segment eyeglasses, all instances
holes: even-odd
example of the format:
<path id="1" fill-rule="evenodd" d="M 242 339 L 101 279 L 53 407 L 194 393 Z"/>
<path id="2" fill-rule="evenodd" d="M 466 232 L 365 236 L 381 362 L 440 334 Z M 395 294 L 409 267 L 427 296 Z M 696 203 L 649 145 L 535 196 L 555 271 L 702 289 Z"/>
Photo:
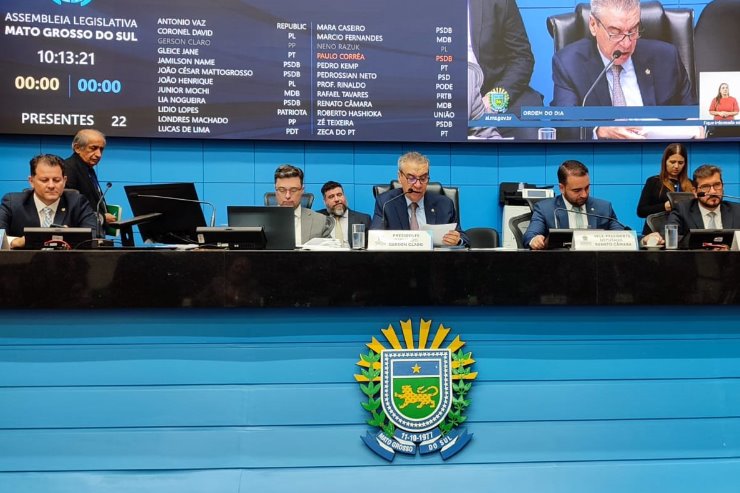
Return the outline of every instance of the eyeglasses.
<path id="1" fill-rule="evenodd" d="M 723 187 L 723 183 L 721 182 L 717 182 L 717 183 L 701 185 L 697 187 L 697 190 L 701 192 L 709 192 L 712 188 L 716 191 L 722 191 Z"/>
<path id="2" fill-rule="evenodd" d="M 286 195 L 289 191 L 292 195 L 297 193 L 302 190 L 302 188 L 296 187 L 287 188 L 283 187 L 278 187 L 277 186 L 276 191 L 282 195 Z"/>
<path id="3" fill-rule="evenodd" d="M 638 24 L 637 29 L 634 31 L 626 33 L 614 33 L 610 32 L 607 28 L 597 16 L 590 14 L 599 24 L 604 30 L 607 34 L 609 41 L 612 42 L 621 43 L 626 37 L 631 41 L 636 40 L 640 38 L 642 33 L 642 28 L 640 24 Z"/>
<path id="4" fill-rule="evenodd" d="M 414 185 L 415 183 L 420 182 L 421 184 L 425 184 L 429 182 L 430 177 L 429 174 L 425 174 L 421 176 L 417 177 L 417 176 L 400 172 L 406 179 L 410 185 Z"/>

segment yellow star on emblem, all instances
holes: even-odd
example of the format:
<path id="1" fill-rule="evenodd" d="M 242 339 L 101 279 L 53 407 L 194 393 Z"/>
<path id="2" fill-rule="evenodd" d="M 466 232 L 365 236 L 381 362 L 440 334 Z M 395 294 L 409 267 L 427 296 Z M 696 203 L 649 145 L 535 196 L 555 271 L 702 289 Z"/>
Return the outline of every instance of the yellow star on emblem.
<path id="1" fill-rule="evenodd" d="M 417 374 L 420 373 L 421 368 L 418 364 L 418 363 L 414 366 L 412 367 L 413 373 Z"/>

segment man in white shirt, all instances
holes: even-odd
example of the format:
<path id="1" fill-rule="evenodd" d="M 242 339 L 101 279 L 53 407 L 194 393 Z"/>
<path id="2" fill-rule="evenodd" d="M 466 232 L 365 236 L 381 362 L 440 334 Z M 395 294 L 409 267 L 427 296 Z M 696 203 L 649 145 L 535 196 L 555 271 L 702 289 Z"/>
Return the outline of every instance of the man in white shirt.
<path id="1" fill-rule="evenodd" d="M 279 207 L 292 207 L 294 211 L 294 220 L 296 244 L 299 245 L 307 242 L 311 239 L 319 237 L 326 238 L 330 237 L 333 224 L 328 217 L 301 206 L 301 201 L 304 190 L 303 178 L 304 174 L 301 169 L 291 165 L 285 164 L 277 168 L 274 175 L 276 196 Z"/>

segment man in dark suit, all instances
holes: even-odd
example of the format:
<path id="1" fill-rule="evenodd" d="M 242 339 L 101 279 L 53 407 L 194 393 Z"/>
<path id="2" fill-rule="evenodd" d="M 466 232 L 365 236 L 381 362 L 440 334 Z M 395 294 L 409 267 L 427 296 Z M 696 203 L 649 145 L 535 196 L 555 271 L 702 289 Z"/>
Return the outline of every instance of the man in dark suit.
<path id="1" fill-rule="evenodd" d="M 445 224 L 456 223 L 456 227 L 445 234 L 443 240 L 444 244 L 450 246 L 461 245 L 468 246 L 469 242 L 460 225 L 458 214 L 451 199 L 445 196 L 436 194 L 425 194 L 430 179 L 428 158 L 417 152 L 408 152 L 400 157 L 398 161 L 398 178 L 402 188 L 392 189 L 377 196 L 371 229 L 406 230 L 417 230 L 425 224 Z"/>
<path id="2" fill-rule="evenodd" d="M 666 224 L 678 224 L 678 236 L 684 236 L 692 229 L 740 229 L 740 204 L 723 201 L 723 193 L 724 189 L 721 168 L 714 165 L 706 164 L 697 168 L 694 172 L 692 181 L 694 185 L 696 198 L 689 201 L 679 202 L 669 215 Z M 660 232 L 654 232 L 644 237 L 642 243 L 646 245 L 653 244 L 660 245 L 664 244 L 664 239 Z M 727 249 L 727 245 L 721 249 Z"/>
<path id="3" fill-rule="evenodd" d="M 592 0 L 589 29 L 594 39 L 582 39 L 566 46 L 554 54 L 552 62 L 552 72 L 554 87 L 552 106 L 581 106 L 590 87 L 618 50 L 622 54 L 614 60 L 613 65 L 585 101 L 585 106 L 643 106 L 696 105 L 697 101 L 685 68 L 676 49 L 673 45 L 658 40 L 640 39 L 640 1 L 635 0 Z M 644 130 L 638 126 L 625 127 L 599 127 L 588 135 L 596 138 L 615 139 L 644 139 Z"/>
<path id="4" fill-rule="evenodd" d="M 100 132 L 93 129 L 81 129 L 75 136 L 72 144 L 73 154 L 65 160 L 67 179 L 66 188 L 78 190 L 87 200 L 93 209 L 98 207 L 97 213 L 99 217 L 101 226 L 98 231 L 98 236 L 105 237 L 105 230 L 102 226 L 103 222 L 109 223 L 117 220 L 114 215 L 107 212 L 107 206 L 103 197 L 103 192 L 101 188 L 94 168 L 99 164 L 106 146 L 106 137 Z"/>
<path id="5" fill-rule="evenodd" d="M 534 250 L 539 250 L 547 248 L 550 229 L 592 229 L 623 230 L 624 228 L 618 220 L 610 202 L 590 197 L 590 180 L 587 167 L 581 162 L 574 160 L 567 160 L 558 168 L 558 178 L 561 195 L 554 198 L 546 199 L 535 203 L 531 220 L 523 239 L 524 245 Z"/>
<path id="6" fill-rule="evenodd" d="M 341 184 L 335 181 L 328 181 L 322 186 L 321 191 L 326 208 L 317 212 L 333 218 L 334 226 L 332 235 L 344 244 L 348 244 L 354 248 L 352 233 L 352 225 L 359 224 L 364 225 L 366 230 L 370 228 L 371 219 L 369 215 L 349 209 L 347 205 L 347 201 Z"/>
<path id="7" fill-rule="evenodd" d="M 87 200 L 75 190 L 64 190 L 66 180 L 64 163 L 60 157 L 49 154 L 35 156 L 30 162 L 30 171 L 29 182 L 32 189 L 17 193 L 9 193 L 4 196 L 0 205 L 0 229 L 5 229 L 11 248 L 21 248 L 25 247 L 24 227 L 32 227 L 49 226 L 53 224 L 74 227 L 87 227 L 95 231 L 97 226 L 97 219 Z"/>
<path id="8" fill-rule="evenodd" d="M 520 115 L 521 106 L 543 106 L 543 96 L 529 86 L 534 66 L 534 58 L 529 41 L 516 0 L 469 0 L 470 34 L 470 49 L 475 59 L 468 62 L 476 62 L 484 74 L 479 96 L 485 96 L 491 91 L 508 95 L 509 101 L 507 112 Z M 499 128 L 500 136 L 531 139 L 537 139 L 537 129 L 529 129 Z M 485 100 L 488 112 L 492 110 L 489 102 Z"/>

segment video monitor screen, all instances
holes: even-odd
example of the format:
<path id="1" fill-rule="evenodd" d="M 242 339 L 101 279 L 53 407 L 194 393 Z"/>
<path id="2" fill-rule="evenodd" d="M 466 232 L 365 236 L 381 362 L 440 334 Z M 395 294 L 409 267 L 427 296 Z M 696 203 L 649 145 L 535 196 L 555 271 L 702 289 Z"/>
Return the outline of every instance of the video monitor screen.
<path id="1" fill-rule="evenodd" d="M 587 4 L 505 0 L 280 0 L 3 0 L 0 4 L 2 20 L 0 62 L 1 133 L 71 135 L 82 127 L 95 127 L 110 136 L 137 137 L 295 140 L 300 141 L 544 142 L 717 139 L 740 140 L 736 98 L 740 91 L 740 60 L 737 5 L 723 0 L 693 2 L 687 6 L 647 1 L 635 12 L 604 11 L 593 17 Z"/>

